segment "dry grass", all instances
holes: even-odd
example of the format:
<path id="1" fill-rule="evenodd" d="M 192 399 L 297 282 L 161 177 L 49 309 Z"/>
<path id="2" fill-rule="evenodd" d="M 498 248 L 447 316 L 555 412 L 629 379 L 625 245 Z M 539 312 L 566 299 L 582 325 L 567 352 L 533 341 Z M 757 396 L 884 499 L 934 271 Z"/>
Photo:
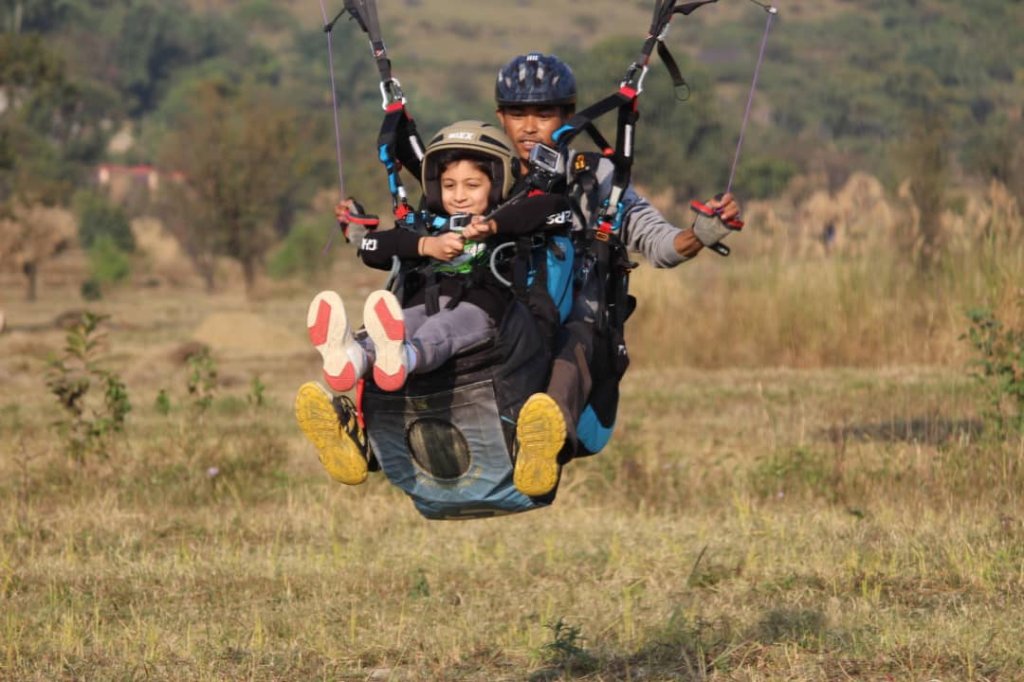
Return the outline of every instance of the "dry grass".
<path id="1" fill-rule="evenodd" d="M 635 365 L 627 375 L 616 437 L 606 453 L 568 466 L 554 507 L 512 518 L 454 523 L 426 522 L 379 475 L 355 489 L 329 483 L 292 421 L 289 404 L 298 384 L 317 375 L 316 355 L 301 348 L 306 300 L 317 287 L 345 281 L 345 297 L 357 302 L 377 282 L 344 254 L 334 272 L 313 285 L 267 285 L 253 302 L 232 291 L 211 297 L 188 290 L 121 290 L 95 307 L 110 315 L 110 365 L 126 379 L 134 407 L 126 434 L 114 441 L 106 458 L 70 463 L 51 427 L 56 410 L 42 380 L 45 358 L 63 347 L 57 315 L 80 304 L 70 291 L 45 279 L 37 305 L 5 301 L 9 328 L 0 338 L 0 676 L 5 679 L 666 680 L 1018 679 L 1024 665 L 1019 604 L 1024 592 L 1024 441 L 997 441 L 984 429 L 978 390 L 964 368 L 962 306 L 984 303 L 1007 310 L 1022 269 L 1017 252 L 980 239 L 923 286 L 888 258 L 744 256 L 745 241 L 729 262 L 705 257 L 673 273 L 643 273 L 636 280 L 642 307 L 631 329 Z M 187 344 L 199 336 L 213 347 L 220 378 L 211 409 L 198 413 L 185 393 Z M 267 388 L 263 407 L 248 403 L 256 376 Z M 162 415 L 153 403 L 161 388 L 171 396 L 171 413 Z"/>
<path id="2" fill-rule="evenodd" d="M 77 468 L 66 462 L 43 432 L 45 414 L 23 409 L 3 467 L 4 676 L 13 679 L 144 677 L 163 679 L 670 679 L 1010 679 L 1024 662 L 1016 640 L 1020 614 L 1011 607 L 1022 595 L 1020 485 L 1021 444 L 1000 446 L 1013 473 L 1003 480 L 947 459 L 972 451 L 977 426 L 951 421 L 972 416 L 969 383 L 944 371 L 923 369 L 882 372 L 845 370 L 636 371 L 627 383 L 619 436 L 610 452 L 568 467 L 559 501 L 550 510 L 499 520 L 458 523 L 425 522 L 379 476 L 354 489 L 329 484 L 292 426 L 286 404 L 276 401 L 259 411 L 222 398 L 200 431 L 190 429 L 182 412 L 161 417 L 140 403 L 130 437 L 104 461 Z M 550 626 L 561 619 L 577 629 L 578 637 L 557 639 Z"/>
<path id="3" fill-rule="evenodd" d="M 643 362 L 704 367 L 781 365 L 795 367 L 852 366 L 872 367 L 911 364 L 964 365 L 969 347 L 962 341 L 968 309 L 987 306 L 1010 324 L 1022 322 L 1024 287 L 1024 222 L 1018 201 L 998 185 L 974 192 L 961 191 L 962 208 L 942 215 L 947 248 L 945 259 L 931 272 L 923 273 L 915 266 L 914 253 L 900 246 L 915 234 L 916 209 L 907 198 L 888 199 L 874 179 L 856 174 L 838 193 L 793 191 L 793 195 L 771 204 L 754 204 L 747 212 L 748 229 L 729 240 L 735 254 L 726 261 L 709 252 L 668 273 L 641 266 L 632 279 L 631 288 L 641 303 L 631 325 L 634 356 Z M 836 226 L 836 239 L 828 252 L 822 247 L 821 230 L 830 221 Z"/>

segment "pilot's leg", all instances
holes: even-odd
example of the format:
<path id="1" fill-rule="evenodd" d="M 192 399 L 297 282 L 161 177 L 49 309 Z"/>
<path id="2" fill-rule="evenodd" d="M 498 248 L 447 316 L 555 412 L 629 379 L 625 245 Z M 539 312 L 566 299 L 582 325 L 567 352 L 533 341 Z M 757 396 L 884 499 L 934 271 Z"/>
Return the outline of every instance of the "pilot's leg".
<path id="1" fill-rule="evenodd" d="M 366 479 L 368 470 L 368 457 L 365 433 L 359 425 L 354 404 L 347 396 L 333 396 L 316 382 L 307 382 L 300 387 L 295 402 L 295 413 L 298 424 L 305 435 L 315 445 L 321 463 L 332 478 L 348 485 L 358 485 Z"/>
<path id="2" fill-rule="evenodd" d="M 593 344 L 592 327 L 588 322 L 578 320 L 568 322 L 560 331 L 551 375 L 546 392 L 534 394 L 527 399 L 519 413 L 516 430 L 518 449 L 514 472 L 514 484 L 519 491 L 531 496 L 548 494 L 557 484 L 560 473 L 559 454 L 565 449 L 569 457 L 576 444 L 576 425 L 589 396 L 592 385 L 589 363 Z"/>

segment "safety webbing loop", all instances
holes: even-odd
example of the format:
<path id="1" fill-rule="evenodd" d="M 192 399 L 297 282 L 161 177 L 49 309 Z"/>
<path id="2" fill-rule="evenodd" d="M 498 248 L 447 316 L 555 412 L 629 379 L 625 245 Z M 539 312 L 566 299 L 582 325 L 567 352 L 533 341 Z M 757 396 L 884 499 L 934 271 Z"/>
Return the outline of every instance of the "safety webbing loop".
<path id="1" fill-rule="evenodd" d="M 344 8 L 367 35 L 370 43 L 371 53 L 379 70 L 382 107 L 385 112 L 378 138 L 378 157 L 386 169 L 394 216 L 401 221 L 412 212 L 400 174 L 403 167 L 418 179 L 424 154 L 424 148 L 413 119 L 406 106 L 406 100 L 399 81 L 393 76 L 391 63 L 383 38 L 375 0 L 344 0 Z"/>

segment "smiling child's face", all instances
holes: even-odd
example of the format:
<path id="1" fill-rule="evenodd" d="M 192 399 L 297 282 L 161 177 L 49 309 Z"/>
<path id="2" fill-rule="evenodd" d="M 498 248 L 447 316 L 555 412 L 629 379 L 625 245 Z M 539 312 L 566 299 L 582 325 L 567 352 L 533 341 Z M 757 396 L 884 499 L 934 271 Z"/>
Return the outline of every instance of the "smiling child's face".
<path id="1" fill-rule="evenodd" d="M 440 176 L 441 194 L 441 202 L 446 212 L 450 215 L 458 213 L 467 213 L 475 215 L 482 215 L 487 211 L 491 186 L 491 180 L 473 161 L 461 160 L 450 163 Z"/>

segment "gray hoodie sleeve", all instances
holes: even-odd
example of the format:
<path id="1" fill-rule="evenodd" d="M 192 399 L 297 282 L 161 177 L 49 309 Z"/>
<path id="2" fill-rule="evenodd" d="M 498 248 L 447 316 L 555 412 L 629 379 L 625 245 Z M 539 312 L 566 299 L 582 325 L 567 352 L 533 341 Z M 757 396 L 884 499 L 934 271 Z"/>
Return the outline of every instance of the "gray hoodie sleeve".
<path id="1" fill-rule="evenodd" d="M 689 259 L 675 251 L 674 241 L 681 229 L 672 224 L 644 198 L 638 195 L 630 184 L 626 190 L 624 198 L 626 212 L 624 221 L 628 248 L 632 251 L 641 253 L 652 266 L 659 268 L 672 268 Z M 596 175 L 600 183 L 600 196 L 602 200 L 608 196 L 611 190 L 613 166 L 607 159 L 600 159 Z M 584 206 L 585 213 L 589 213 L 589 207 Z"/>

